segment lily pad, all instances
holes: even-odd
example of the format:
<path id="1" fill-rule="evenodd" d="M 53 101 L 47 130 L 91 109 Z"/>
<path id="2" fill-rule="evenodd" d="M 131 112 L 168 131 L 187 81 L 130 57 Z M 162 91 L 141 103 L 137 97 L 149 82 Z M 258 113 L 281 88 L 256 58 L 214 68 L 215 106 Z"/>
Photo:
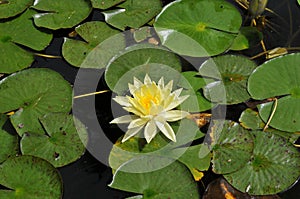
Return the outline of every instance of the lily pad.
<path id="1" fill-rule="evenodd" d="M 4 162 L 9 157 L 17 154 L 19 149 L 19 144 L 17 135 L 12 134 L 3 129 L 4 125 L 8 120 L 8 119 L 4 114 L 0 114 L 0 149 L 1 147 L 0 154 L 0 163 Z"/>
<path id="2" fill-rule="evenodd" d="M 17 15 L 18 14 L 19 14 L 25 10 L 30 6 L 33 4 L 33 0 L 8 0 L 4 1 L 1 1 L 0 6 L 0 19 L 12 17 Z"/>
<path id="3" fill-rule="evenodd" d="M 30 156 L 20 156 L 18 157 L 10 158 L 1 165 L 0 172 L 0 184 L 10 189 L 11 190 L 0 190 L 0 198 L 13 199 L 19 198 L 22 199 L 60 199 L 62 196 L 62 186 L 61 177 L 59 173 L 51 164 L 46 161 L 42 159 Z"/>
<path id="4" fill-rule="evenodd" d="M 159 157 L 144 157 L 136 158 L 130 161 L 123 165 L 120 169 L 116 171 L 112 182 L 109 186 L 113 188 L 145 195 L 144 198 L 154 199 L 163 198 L 171 198 L 184 199 L 188 198 L 193 199 L 200 198 L 197 188 L 197 185 L 186 167 L 180 163 L 176 161 L 169 165 L 158 170 L 153 170 L 153 168 L 159 167 L 169 161 L 170 159 Z M 138 170 L 143 169 L 147 169 L 151 172 L 137 173 L 127 173 L 122 171 L 125 169 L 134 169 Z"/>
<path id="5" fill-rule="evenodd" d="M 263 38 L 263 36 L 261 32 L 260 33 L 256 27 L 241 27 L 240 31 L 238 35 L 234 40 L 234 41 L 231 47 L 229 48 L 232 50 L 237 50 L 235 51 L 244 50 L 253 47 L 259 43 Z"/>
<path id="6" fill-rule="evenodd" d="M 98 69 L 106 67 L 106 66 L 112 57 L 119 53 L 120 51 L 125 49 L 125 39 L 123 35 L 117 30 L 113 29 L 103 22 L 95 21 L 87 22 L 83 24 L 76 27 L 75 30 L 78 34 L 78 35 L 84 39 L 84 41 L 66 38 L 63 44 L 62 51 L 63 56 L 68 62 L 74 66 L 85 68 L 98 68 Z"/>
<path id="7" fill-rule="evenodd" d="M 112 59 L 110 63 L 107 67 L 105 73 L 105 79 L 107 84 L 111 90 L 119 94 L 123 94 L 128 91 L 128 83 L 132 83 L 135 76 L 142 81 L 147 73 L 150 76 L 152 80 L 156 82 L 163 76 L 165 82 L 174 81 L 174 86 L 179 80 L 180 76 L 181 64 L 179 59 L 176 55 L 169 51 L 161 47 L 156 46 L 152 45 L 146 45 L 140 44 L 135 46 L 130 47 L 118 56 Z"/>
<path id="8" fill-rule="evenodd" d="M 289 188 L 300 177 L 300 152 L 289 142 L 280 136 L 259 131 L 254 131 L 254 148 L 251 160 L 241 169 L 235 172 L 224 175 L 228 182 L 237 189 L 243 192 L 246 192 L 253 195 L 265 195 L 279 193 Z"/>
<path id="9" fill-rule="evenodd" d="M 157 17 L 154 26 L 161 40 L 162 44 L 179 54 L 195 57 L 201 57 L 217 55 L 229 49 L 238 33 L 242 22 L 242 19 L 238 10 L 231 4 L 222 0 L 200 0 L 196 1 L 192 0 L 186 0 L 184 1 L 175 1 L 167 5 Z"/>
<path id="10" fill-rule="evenodd" d="M 217 80 L 209 84 L 204 87 L 204 96 L 211 101 L 222 104 L 237 104 L 245 101 L 250 98 L 250 96 L 247 90 L 247 82 L 248 78 L 253 71 L 256 67 L 255 63 L 247 58 L 242 56 L 230 55 L 225 55 L 211 58 L 202 64 L 199 69 L 199 74 L 205 77 Z"/>
<path id="11" fill-rule="evenodd" d="M 83 155 L 85 151 L 85 146 L 87 143 L 87 132 L 83 124 L 79 120 L 75 119 L 72 115 L 68 115 L 64 113 L 51 113 L 42 117 L 40 121 L 47 134 L 48 135 L 44 135 L 33 133 L 25 133 L 21 140 L 21 150 L 22 154 L 26 155 L 30 155 L 42 158 L 48 161 L 56 167 L 64 166 L 70 163 L 75 161 Z"/>
<path id="12" fill-rule="evenodd" d="M 215 120 L 213 125 L 209 133 L 212 141 L 211 148 L 213 152 L 213 157 L 212 161 L 213 165 L 213 172 L 220 174 L 225 174 L 233 172 L 238 170 L 244 166 L 251 158 L 252 153 L 253 149 L 253 138 L 249 131 L 240 126 L 238 123 L 227 121 L 221 121 Z"/>
<path id="13" fill-rule="evenodd" d="M 34 5 L 31 7 L 41 12 L 41 13 L 33 15 L 34 23 L 39 27 L 43 27 L 55 30 L 63 28 L 71 28 L 79 23 L 88 17 L 92 10 L 92 5 L 91 7 L 90 1 L 82 0 L 64 0 L 63 3 L 59 0 L 54 0 L 50 1 L 46 0 L 38 0 L 40 1 L 35 1 Z"/>
<path id="14" fill-rule="evenodd" d="M 40 117 L 51 112 L 68 112 L 71 110 L 72 100 L 72 89 L 69 83 L 59 74 L 53 70 L 42 68 L 34 68 L 30 69 L 24 70 L 9 76 L 0 81 L 0 98 L 1 104 L 0 109 L 0 113 L 4 113 L 12 111 L 16 111 L 10 118 L 13 125 L 16 130 L 21 137 L 26 132 L 33 132 L 43 134 L 45 133 L 38 119 Z"/>
<path id="15" fill-rule="evenodd" d="M 0 69 L 0 73 L 12 73 L 23 69 L 30 66 L 33 61 L 34 61 L 34 57 L 32 53 L 28 52 L 22 48 L 17 45 L 18 44 L 38 51 L 42 50 L 49 44 L 52 39 L 52 34 L 45 32 L 40 30 L 35 27 L 32 21 L 32 15 L 37 12 L 33 10 L 29 9 L 18 17 L 8 20 L 6 20 L 2 23 L 0 23 L 0 63 L 1 67 Z M 24 34 L 24 30 L 26 30 L 26 34 Z"/>
<path id="16" fill-rule="evenodd" d="M 130 1 L 126 1 L 118 6 L 119 9 L 111 10 L 103 12 L 103 13 L 105 17 L 105 21 L 109 24 L 121 30 L 126 30 L 124 29 L 128 27 L 133 28 L 138 28 L 145 24 L 158 14 L 161 10 L 162 9 L 162 5 L 160 0 L 138 0 L 132 1 L 128 0 Z"/>
<path id="17" fill-rule="evenodd" d="M 116 5 L 120 3 L 126 1 L 124 0 L 91 0 L 91 1 L 93 8 L 106 9 L 107 9 Z"/>
<path id="18" fill-rule="evenodd" d="M 300 69 L 297 63 L 300 63 L 300 53 L 295 53 L 275 58 L 269 61 L 264 63 L 257 68 L 249 78 L 248 86 L 248 90 L 252 98 L 260 100 L 278 96 L 282 96 L 278 101 L 278 105 L 272 118 L 270 125 L 272 127 L 283 131 L 287 131 L 291 132 L 300 131 L 300 80 Z M 274 102 L 270 102 L 258 106 L 260 115 L 265 123 L 269 118 L 274 106 Z"/>

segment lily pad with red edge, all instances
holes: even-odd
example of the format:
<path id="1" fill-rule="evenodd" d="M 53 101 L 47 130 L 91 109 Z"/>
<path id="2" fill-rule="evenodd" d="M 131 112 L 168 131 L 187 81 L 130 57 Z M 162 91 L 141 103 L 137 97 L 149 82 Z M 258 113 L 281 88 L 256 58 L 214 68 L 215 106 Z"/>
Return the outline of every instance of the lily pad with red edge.
<path id="1" fill-rule="evenodd" d="M 128 0 L 123 3 L 119 4 L 116 9 L 103 12 L 103 13 L 105 17 L 105 21 L 112 26 L 117 28 L 121 30 L 124 30 L 129 27 L 132 28 L 138 28 L 150 21 L 153 18 L 160 12 L 162 8 L 162 4 L 160 0 L 138 0 L 130 1 L 132 0 Z"/>
<path id="2" fill-rule="evenodd" d="M 300 131 L 300 69 L 298 64 L 300 61 L 300 53 L 294 53 L 272 59 L 262 64 L 253 72 L 249 78 L 248 86 L 248 90 L 252 98 L 259 100 L 276 97 L 279 97 L 275 113 L 271 120 L 270 125 L 272 127 L 284 131 L 293 132 Z M 259 113 L 264 122 L 267 122 L 274 108 L 274 101 L 266 103 L 258 105 Z"/>
<path id="3" fill-rule="evenodd" d="M 275 194 L 286 190 L 296 182 L 300 175 L 300 154 L 296 147 L 295 147 L 283 137 L 270 133 L 259 131 L 253 131 L 254 139 L 254 148 L 251 160 L 240 169 L 234 172 L 224 175 L 227 181 L 237 189 L 243 192 L 246 192 L 252 195 L 264 195 Z"/>
<path id="4" fill-rule="evenodd" d="M 210 138 L 211 142 L 210 146 L 213 153 L 212 164 L 213 162 L 213 172 L 220 174 L 225 174 L 233 172 L 238 170 L 242 168 L 251 158 L 252 153 L 254 145 L 253 137 L 250 132 L 242 127 L 237 123 L 229 121 L 218 120 L 214 120 L 209 133 Z"/>
<path id="5" fill-rule="evenodd" d="M 83 155 L 85 151 L 85 147 L 87 143 L 87 131 L 84 125 L 78 120 L 71 115 L 63 113 L 50 113 L 40 118 L 41 123 L 47 134 L 43 135 L 34 133 L 25 133 L 22 138 L 20 143 L 21 149 L 22 154 L 35 156 L 46 160 L 56 167 L 64 166 L 77 160 Z"/>
<path id="6" fill-rule="evenodd" d="M 167 158 L 152 156 L 147 156 L 143 157 L 138 157 L 127 162 L 120 167 L 113 176 L 113 180 L 109 186 L 112 188 L 118 189 L 139 194 L 143 194 L 144 198 L 159 199 L 159 198 L 196 199 L 200 198 L 197 187 L 197 184 L 192 177 L 188 169 L 182 164 L 176 161 Z M 130 173 L 124 172 L 124 170 L 141 171 L 145 171 L 138 173 Z M 168 164 L 168 166 L 161 167 L 166 164 Z M 156 169 L 161 168 L 158 170 Z"/>
<path id="7" fill-rule="evenodd" d="M 231 4 L 222 0 L 200 0 L 196 1 L 192 0 L 187 0 L 183 1 L 175 1 L 165 6 L 163 10 L 156 18 L 154 25 L 162 43 L 164 45 L 176 53 L 194 57 L 206 57 L 220 54 L 229 49 L 238 33 L 242 22 L 241 16 L 238 10 Z"/>
<path id="8" fill-rule="evenodd" d="M 19 145 L 18 138 L 17 134 L 11 133 L 4 129 L 4 126 L 8 120 L 8 118 L 6 115 L 2 114 L 0 114 L 0 155 L 0 163 L 4 162 L 6 159 L 17 154 L 18 154 L 19 149 Z"/>
<path id="9" fill-rule="evenodd" d="M 45 133 L 39 121 L 39 117 L 51 112 L 63 112 L 67 113 L 71 110 L 72 102 L 72 89 L 69 83 L 58 73 L 52 70 L 44 68 L 32 68 L 18 72 L 5 78 L 0 81 L 0 98 L 1 104 L 0 109 L 0 113 L 5 113 L 15 111 L 13 115 L 9 116 L 11 121 L 18 134 L 22 137 L 25 132 L 32 132 L 41 134 Z"/>
<path id="10" fill-rule="evenodd" d="M 59 0 L 54 0 L 50 1 L 46 0 L 37 0 L 32 7 L 36 10 L 41 12 L 40 13 L 33 15 L 35 26 L 42 27 L 54 30 L 65 28 L 71 28 L 78 24 L 88 17 L 92 10 L 92 7 L 90 1 L 82 0 L 64 0 L 63 3 Z"/>
<path id="11" fill-rule="evenodd" d="M 19 157 L 10 158 L 3 163 L 0 168 L 0 184 L 10 190 L 0 190 L 0 198 L 10 199 L 14 199 L 18 198 L 23 199 L 62 199 L 63 189 L 62 180 L 59 173 L 51 164 L 46 161 L 42 159 L 30 156 L 17 156 Z"/>
<path id="12" fill-rule="evenodd" d="M 117 54 L 121 51 L 125 49 L 125 40 L 124 35 L 117 30 L 112 28 L 103 22 L 95 21 L 87 22 L 83 24 L 76 27 L 75 30 L 78 34 L 84 41 L 80 40 L 65 38 L 62 48 L 62 53 L 67 62 L 75 66 L 83 68 L 95 68 L 100 69 L 106 67 L 111 58 Z"/>
<path id="13" fill-rule="evenodd" d="M 0 19 L 12 17 L 17 15 L 21 13 L 33 4 L 33 0 L 7 0 L 5 1 L 1 1 L 0 6 Z"/>
<path id="14" fill-rule="evenodd" d="M 211 101 L 216 103 L 223 104 L 237 104 L 249 100 L 250 96 L 247 90 L 247 84 L 248 78 L 255 68 L 257 67 L 255 63 L 247 58 L 242 56 L 232 55 L 224 55 L 209 59 L 200 66 L 199 70 L 199 74 L 204 77 L 214 79 L 215 81 L 206 85 L 203 90 L 204 90 L 204 96 Z"/>
<path id="15" fill-rule="evenodd" d="M 126 0 L 91 0 L 91 1 L 93 8 L 106 9 L 110 8 L 116 5 L 125 1 Z"/>
<path id="16" fill-rule="evenodd" d="M 34 60 L 33 54 L 20 47 L 20 45 L 30 48 L 30 49 L 39 51 L 44 49 L 48 45 L 52 39 L 52 34 L 43 30 L 38 29 L 34 25 L 32 19 L 32 15 L 36 14 L 37 12 L 28 8 L 26 11 L 19 16 L 14 18 L 3 20 L 0 24 L 0 66 L 0 73 L 12 73 L 21 70 L 30 66 Z M 26 30 L 26 34 L 24 34 L 24 30 Z"/>

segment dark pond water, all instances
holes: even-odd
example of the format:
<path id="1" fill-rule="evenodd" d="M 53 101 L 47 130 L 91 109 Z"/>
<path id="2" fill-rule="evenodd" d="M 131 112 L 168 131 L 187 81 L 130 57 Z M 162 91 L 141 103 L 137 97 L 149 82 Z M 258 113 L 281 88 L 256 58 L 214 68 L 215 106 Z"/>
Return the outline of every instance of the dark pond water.
<path id="1" fill-rule="evenodd" d="M 97 161 L 88 151 L 84 156 L 74 163 L 59 169 L 63 178 L 64 186 L 64 195 L 63 199 L 94 199 L 98 198 L 109 199 L 125 198 L 126 196 L 130 196 L 133 194 L 122 192 L 117 190 L 111 189 L 106 185 L 111 182 L 112 176 L 110 168 Z M 268 5 L 276 14 L 268 12 L 264 13 L 266 17 L 270 22 L 271 28 L 267 27 L 264 29 L 265 41 L 267 49 L 271 49 L 279 46 L 283 47 L 296 46 L 300 46 L 300 38 L 297 31 L 300 27 L 300 7 L 296 5 L 296 0 L 279 0 L 281 1 L 270 0 Z M 113 141 L 120 135 L 116 129 L 110 129 L 107 124 L 112 119 L 110 113 L 111 93 L 106 93 L 96 97 L 96 110 L 101 122 L 103 129 L 106 129 L 108 137 Z M 38 57 L 33 67 L 47 67 L 59 72 L 70 82 L 73 83 L 76 77 L 77 69 L 71 66 L 61 59 L 49 59 Z M 59 55 L 61 50 L 61 45 L 63 41 L 63 37 L 66 36 L 69 30 L 55 33 L 55 38 L 52 43 L 45 51 L 46 54 Z M 288 199 L 300 199 L 300 183 L 297 183 L 293 188 L 281 194 L 279 194 L 281 198 Z M 247 107 L 244 103 L 239 105 L 228 107 L 228 118 L 237 120 L 240 112 Z M 203 180 L 206 187 L 210 181 L 217 177 L 209 173 Z M 260 45 L 250 51 L 245 51 L 245 54 L 251 56 L 256 53 L 261 51 Z M 93 20 L 99 20 L 103 19 L 99 12 L 96 12 L 89 18 Z M 99 89 L 105 89 L 105 87 L 100 79 Z M 204 191 L 203 184 L 199 183 L 200 190 Z M 240 11 L 246 13 L 242 8 Z M 258 59 L 258 62 L 262 60 Z"/>

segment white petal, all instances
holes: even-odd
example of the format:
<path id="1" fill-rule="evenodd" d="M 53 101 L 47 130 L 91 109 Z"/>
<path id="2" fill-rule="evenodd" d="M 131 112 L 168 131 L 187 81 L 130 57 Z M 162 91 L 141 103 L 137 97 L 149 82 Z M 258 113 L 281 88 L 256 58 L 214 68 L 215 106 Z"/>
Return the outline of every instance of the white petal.
<path id="1" fill-rule="evenodd" d="M 164 79 L 162 76 L 158 82 L 158 87 L 161 89 L 165 88 L 164 87 Z"/>
<path id="2" fill-rule="evenodd" d="M 144 84 L 151 84 L 152 80 L 151 79 L 148 75 L 149 74 L 146 74 L 144 80 Z"/>
<path id="3" fill-rule="evenodd" d="M 170 125 L 166 122 L 161 122 L 157 121 L 155 122 L 157 126 L 160 130 L 166 137 L 174 142 L 176 142 L 176 137 L 174 132 Z"/>
<path id="4" fill-rule="evenodd" d="M 172 92 L 173 93 L 174 93 L 176 97 L 179 97 L 180 93 L 182 92 L 183 88 L 179 88 L 181 89 L 178 89 Z"/>
<path id="5" fill-rule="evenodd" d="M 180 97 L 176 100 L 175 100 L 172 102 L 166 107 L 165 108 L 166 111 L 176 108 L 178 106 L 190 96 L 188 95 L 183 96 Z"/>
<path id="6" fill-rule="evenodd" d="M 128 82 L 128 87 L 131 94 L 135 94 L 134 93 L 137 89 L 137 87 L 136 86 L 129 83 Z"/>
<path id="7" fill-rule="evenodd" d="M 137 118 L 136 116 L 130 115 L 124 115 L 126 116 L 122 116 L 114 119 L 109 123 L 129 123 L 133 120 Z"/>
<path id="8" fill-rule="evenodd" d="M 170 81 L 169 81 L 167 85 L 166 85 L 164 89 L 168 90 L 172 90 L 173 86 L 173 80 L 172 80 Z"/>
<path id="9" fill-rule="evenodd" d="M 146 118 L 139 118 L 137 119 L 136 119 L 130 122 L 129 127 L 128 125 L 128 129 L 136 128 L 142 126 L 143 126 L 150 120 Z"/>
<path id="10" fill-rule="evenodd" d="M 135 77 L 134 78 L 134 86 L 137 88 L 141 87 L 143 84 L 140 80 Z"/>
<path id="11" fill-rule="evenodd" d="M 138 127 L 133 129 L 128 129 L 128 130 L 125 134 L 122 140 L 122 142 L 124 142 L 128 140 L 130 138 L 136 135 L 143 127 L 142 125 L 142 127 Z"/>
<path id="12" fill-rule="evenodd" d="M 138 116 L 143 116 L 144 114 L 140 112 L 140 111 L 133 107 L 123 107 L 123 109 L 134 114 Z"/>
<path id="13" fill-rule="evenodd" d="M 177 121 L 182 119 L 189 115 L 189 113 L 185 111 L 177 110 L 170 110 L 172 111 L 168 111 L 160 114 L 161 116 L 165 118 L 166 121 L 171 122 Z"/>
<path id="14" fill-rule="evenodd" d="M 146 125 L 144 131 L 144 135 L 147 142 L 147 143 L 151 143 L 149 142 L 154 138 L 157 133 L 157 128 L 155 122 L 152 120 L 150 120 Z"/>
<path id="15" fill-rule="evenodd" d="M 116 96 L 116 97 L 112 99 L 122 106 L 130 106 L 130 105 L 129 101 L 127 97 L 120 96 Z"/>

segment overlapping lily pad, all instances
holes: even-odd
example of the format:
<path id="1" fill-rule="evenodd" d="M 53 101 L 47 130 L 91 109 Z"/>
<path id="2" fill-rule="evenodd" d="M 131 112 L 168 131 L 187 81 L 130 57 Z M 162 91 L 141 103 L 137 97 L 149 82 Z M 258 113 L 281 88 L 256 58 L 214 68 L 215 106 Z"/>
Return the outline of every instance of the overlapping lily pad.
<path id="1" fill-rule="evenodd" d="M 0 19 L 5 18 L 7 18 L 15 16 L 18 14 L 19 14 L 25 10 L 30 6 L 33 4 L 33 0 L 6 0 L 0 2 Z"/>
<path id="2" fill-rule="evenodd" d="M 29 9 L 19 17 L 4 21 L 3 23 L 0 23 L 0 61 L 0 73 L 12 73 L 20 70 L 30 66 L 34 59 L 33 54 L 28 52 L 19 46 L 18 45 L 25 46 L 37 51 L 43 50 L 50 42 L 52 38 L 52 34 L 38 30 L 34 25 L 32 21 L 32 15 L 37 12 L 33 10 Z M 24 30 L 26 30 L 26 34 L 24 34 Z"/>
<path id="3" fill-rule="evenodd" d="M 300 152 L 289 142 L 280 136 L 260 131 L 253 132 L 255 138 L 254 141 L 254 148 L 251 160 L 241 169 L 235 172 L 224 175 L 228 182 L 232 184 L 234 187 L 243 192 L 247 192 L 253 195 L 265 195 L 278 193 L 283 191 L 290 187 L 297 180 L 300 175 Z"/>
<path id="4" fill-rule="evenodd" d="M 21 142 L 21 150 L 22 154 L 26 155 L 30 155 L 42 158 L 48 161 L 56 167 L 60 167 L 68 164 L 75 161 L 82 156 L 85 151 L 85 146 L 87 143 L 87 132 L 83 124 L 81 124 L 79 120 L 75 119 L 72 115 L 68 115 L 63 113 L 50 113 L 41 118 L 40 121 L 47 134 L 48 135 L 44 135 L 33 133 L 27 133 L 23 135 Z"/>
<path id="5" fill-rule="evenodd" d="M 107 67 L 105 73 L 105 79 L 107 84 L 111 90 L 119 94 L 123 94 L 128 91 L 128 83 L 133 83 L 134 76 L 142 81 L 143 81 L 146 74 L 150 76 L 152 80 L 156 82 L 163 76 L 166 83 L 172 80 L 174 81 L 174 85 L 176 85 L 180 78 L 181 63 L 179 59 L 176 55 L 169 51 L 161 47 L 150 45 L 139 44 L 135 46 L 131 46 L 119 55 L 114 58 Z"/>
<path id="6" fill-rule="evenodd" d="M 93 8 L 106 9 L 107 9 L 124 1 L 126 0 L 91 0 L 91 1 Z"/>
<path id="7" fill-rule="evenodd" d="M 214 120 L 214 126 L 212 126 L 210 132 L 209 131 L 211 142 L 211 148 L 213 152 L 213 157 L 212 161 L 213 165 L 213 170 L 215 173 L 224 174 L 233 172 L 238 170 L 244 166 L 251 158 L 252 153 L 254 145 L 253 138 L 249 131 L 240 126 L 238 123 L 228 121 Z"/>
<path id="8" fill-rule="evenodd" d="M 205 77 L 214 79 L 215 81 L 209 84 L 204 87 L 204 94 L 210 101 L 222 104 L 235 104 L 243 102 L 250 98 L 250 96 L 247 90 L 247 82 L 248 78 L 253 71 L 256 67 L 255 63 L 247 58 L 242 56 L 232 55 L 224 55 L 213 58 L 211 58 L 205 62 L 200 66 L 199 71 L 200 75 Z"/>
<path id="9" fill-rule="evenodd" d="M 42 12 L 33 16 L 35 24 L 40 27 L 43 27 L 55 30 L 63 28 L 71 28 L 87 18 L 91 11 L 92 11 L 92 7 L 90 1 L 82 0 L 64 0 L 63 2 L 59 0 L 54 0 L 50 1 L 46 0 L 35 1 L 33 8 Z"/>
<path id="10" fill-rule="evenodd" d="M 8 119 L 4 114 L 0 114 L 0 154 L 0 163 L 1 163 L 7 159 L 9 157 L 17 154 L 19 149 L 19 146 L 18 139 L 17 135 L 12 134 L 3 129 L 4 125 L 7 121 Z"/>
<path id="11" fill-rule="evenodd" d="M 256 27 L 241 27 L 240 31 L 238 35 L 234 40 L 234 41 L 230 48 L 232 50 L 244 50 L 252 47 L 258 44 L 262 40 L 263 36 L 261 32 L 260 33 Z"/>
<path id="12" fill-rule="evenodd" d="M 300 69 L 298 64 L 300 61 L 300 53 L 295 53 L 275 58 L 259 66 L 253 73 L 249 78 L 248 90 L 252 98 L 256 99 L 261 100 L 278 96 L 282 97 L 278 101 L 278 105 L 270 123 L 270 126 L 278 129 L 283 131 L 287 131 L 291 132 L 300 131 Z M 268 120 L 274 107 L 274 102 L 275 101 L 263 104 L 258 107 L 260 115 L 265 122 Z"/>
<path id="13" fill-rule="evenodd" d="M 117 30 L 113 29 L 103 22 L 95 21 L 87 22 L 75 28 L 75 30 L 78 34 L 78 35 L 84 39 L 84 41 L 65 38 L 65 40 L 62 49 L 62 53 L 65 59 L 71 64 L 78 67 L 87 68 L 98 68 L 98 69 L 106 67 L 106 66 L 112 57 L 119 53 L 120 51 L 125 49 L 125 39 L 123 35 Z"/>
<path id="14" fill-rule="evenodd" d="M 53 70 L 42 68 L 31 68 L 11 75 L 0 81 L 0 98 L 1 104 L 0 109 L 0 113 L 4 113 L 12 111 L 16 111 L 10 118 L 13 125 L 21 137 L 26 132 L 33 132 L 43 134 L 45 133 L 40 123 L 38 118 L 50 112 L 68 112 L 71 110 L 72 100 L 72 89 L 69 83 L 59 74 Z"/>
<path id="15" fill-rule="evenodd" d="M 62 196 L 62 184 L 60 175 L 58 172 L 51 164 L 44 160 L 30 156 L 18 156 L 20 157 L 11 158 L 6 161 L 1 165 L 0 170 L 0 184 L 10 189 L 8 190 L 0 190 L 0 198 L 10 199 L 14 199 L 18 198 L 23 199 L 60 199 Z"/>
<path id="16" fill-rule="evenodd" d="M 228 49 L 237 35 L 239 31 L 242 21 L 239 11 L 231 4 L 222 0 L 200 0 L 196 1 L 192 0 L 187 0 L 183 1 L 175 1 L 166 6 L 162 12 L 157 17 L 154 26 L 161 40 L 162 44 L 179 54 L 196 57 L 213 56 L 222 53 Z"/>
<path id="17" fill-rule="evenodd" d="M 123 165 L 120 169 L 115 172 L 112 183 L 108 186 L 115 188 L 134 193 L 143 194 L 145 198 L 153 199 L 164 198 L 171 198 L 184 199 L 188 198 L 192 199 L 196 199 L 200 198 L 197 188 L 197 185 L 186 167 L 180 163 L 176 161 L 169 165 L 158 170 L 153 170 L 153 168 L 158 168 L 172 160 L 167 158 L 157 157 L 153 157 L 149 156 L 145 157 L 136 158 L 130 161 Z M 127 173 L 122 171 L 130 169 L 139 171 L 141 169 L 148 170 L 151 172 L 135 173 Z"/>
<path id="18" fill-rule="evenodd" d="M 161 10 L 162 8 L 161 1 L 159 0 L 140 0 L 130 1 L 130 0 L 118 5 L 118 9 L 106 11 L 104 12 L 103 13 L 105 17 L 105 21 L 109 24 L 121 30 L 126 30 L 124 29 L 128 27 L 133 28 L 138 28 L 145 24 L 158 14 Z"/>

